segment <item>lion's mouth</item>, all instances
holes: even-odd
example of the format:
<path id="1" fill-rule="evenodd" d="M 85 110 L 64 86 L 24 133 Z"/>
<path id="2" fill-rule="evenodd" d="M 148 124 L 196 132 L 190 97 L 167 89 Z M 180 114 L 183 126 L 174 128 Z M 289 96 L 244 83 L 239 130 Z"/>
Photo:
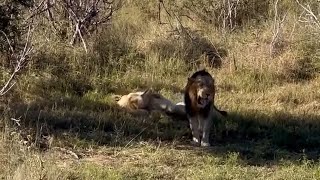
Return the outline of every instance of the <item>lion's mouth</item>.
<path id="1" fill-rule="evenodd" d="M 208 98 L 199 97 L 198 96 L 197 101 L 198 106 L 202 108 L 203 107 L 205 107 L 208 103 Z"/>

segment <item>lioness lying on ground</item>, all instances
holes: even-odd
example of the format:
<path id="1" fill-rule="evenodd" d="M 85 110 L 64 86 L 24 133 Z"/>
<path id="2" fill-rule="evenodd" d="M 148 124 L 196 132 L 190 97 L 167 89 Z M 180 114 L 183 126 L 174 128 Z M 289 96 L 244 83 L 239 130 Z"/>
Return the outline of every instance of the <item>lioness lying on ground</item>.
<path id="1" fill-rule="evenodd" d="M 213 119 L 217 113 L 217 112 L 225 116 L 227 115 L 227 112 L 218 110 L 214 105 L 215 91 L 215 83 L 213 77 L 209 73 L 204 70 L 195 72 L 189 79 L 185 88 L 185 109 L 192 133 L 193 137 L 192 144 L 204 146 L 210 146 L 209 139 L 209 135 L 210 129 L 212 125 Z"/>
<path id="2" fill-rule="evenodd" d="M 177 104 L 177 105 L 173 103 L 172 102 L 161 95 L 152 91 L 149 88 L 148 90 L 141 92 L 141 91 L 130 93 L 127 95 L 125 95 L 120 98 L 118 98 L 117 104 L 121 107 L 125 108 L 126 109 L 130 112 L 143 115 L 143 114 L 147 114 L 151 111 L 159 111 L 164 112 L 167 114 L 172 115 L 185 116 L 185 110 L 184 105 Z"/>

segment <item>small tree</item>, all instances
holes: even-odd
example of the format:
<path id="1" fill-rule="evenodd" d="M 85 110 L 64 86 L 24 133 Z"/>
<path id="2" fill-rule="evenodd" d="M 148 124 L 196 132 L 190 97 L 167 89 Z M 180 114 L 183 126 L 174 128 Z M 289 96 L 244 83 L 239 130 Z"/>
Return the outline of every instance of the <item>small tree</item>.
<path id="1" fill-rule="evenodd" d="M 33 4 L 33 0 L 13 0 L 11 1 L 6 1 L 0 5 L 0 53 L 2 56 L 2 61 L 0 61 L 4 67 L 9 69 L 12 68 L 11 72 L 10 76 L 5 82 L 3 86 L 0 86 L 0 96 L 2 96 L 8 92 L 14 85 L 15 83 L 14 81 L 16 76 L 27 63 L 29 58 L 29 56 L 32 51 L 31 39 L 32 31 L 32 25 L 25 26 L 25 25 L 20 23 L 24 14 L 26 10 L 31 8 Z M 27 32 L 26 36 L 26 40 L 21 39 L 25 34 Z M 9 66 L 5 66 L 6 63 Z"/>
<path id="2" fill-rule="evenodd" d="M 99 25 L 110 23 L 114 11 L 118 9 L 122 3 L 122 0 L 43 0 L 33 9 L 34 13 L 30 15 L 29 20 L 35 16 L 42 17 L 43 13 L 44 13 L 47 20 L 48 20 L 55 32 L 59 32 L 61 34 L 65 34 L 65 31 L 70 31 L 67 35 L 71 45 L 73 45 L 78 42 L 82 42 L 84 48 L 87 53 L 87 45 L 85 39 L 98 29 Z"/>
<path id="3" fill-rule="evenodd" d="M 25 44 L 23 49 L 19 51 L 14 50 L 8 37 L 5 32 L 1 30 L 2 35 L 6 37 L 9 47 L 10 51 L 10 60 L 16 61 L 15 62 L 13 71 L 9 78 L 4 85 L 0 90 L 0 96 L 2 96 L 8 92 L 15 84 L 15 82 L 13 82 L 18 72 L 27 64 L 30 54 L 31 53 L 33 48 L 31 42 L 31 36 L 32 32 L 31 27 L 30 25 L 29 27 L 26 39 Z"/>

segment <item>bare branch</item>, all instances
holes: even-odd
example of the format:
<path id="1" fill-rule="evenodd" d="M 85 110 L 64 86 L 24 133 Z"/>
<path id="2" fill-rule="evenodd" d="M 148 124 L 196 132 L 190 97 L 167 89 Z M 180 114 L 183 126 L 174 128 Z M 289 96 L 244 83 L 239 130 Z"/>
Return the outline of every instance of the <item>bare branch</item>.
<path id="1" fill-rule="evenodd" d="M 298 1 L 300 0 L 296 0 L 296 2 L 300 5 L 298 6 L 302 7 L 307 14 L 306 16 L 308 17 L 308 16 L 312 18 L 303 18 L 306 20 L 302 21 L 300 19 L 300 22 L 308 23 L 312 24 L 312 23 L 316 25 L 317 26 L 317 30 L 320 30 L 320 22 L 318 18 L 313 12 L 311 9 L 310 5 L 307 5 L 305 6 Z"/>
<path id="2" fill-rule="evenodd" d="M 83 44 L 84 48 L 86 52 L 87 53 L 88 53 L 87 48 L 86 42 L 84 41 L 80 28 L 80 23 L 78 23 L 76 27 L 76 31 L 78 34 Z"/>
<path id="3" fill-rule="evenodd" d="M 279 0 L 276 0 L 275 4 L 274 5 L 274 18 L 273 35 L 272 40 L 270 44 L 270 56 L 273 56 L 274 54 L 274 50 L 275 46 L 278 41 L 280 32 L 281 32 L 282 25 L 287 15 L 287 12 L 285 13 L 281 19 L 280 18 L 278 14 L 278 4 Z"/>
<path id="4" fill-rule="evenodd" d="M 10 77 L 5 84 L 1 89 L 0 92 L 0 96 L 2 96 L 8 92 L 15 84 L 17 82 L 14 82 L 12 83 L 13 80 L 17 72 L 18 71 L 14 71 L 11 75 Z"/>
<path id="5" fill-rule="evenodd" d="M 111 21 L 112 13 L 119 8 L 123 1 L 123 0 L 66 0 L 41 0 L 41 2 L 34 8 L 33 12 L 28 19 L 29 19 L 42 14 L 45 12 L 46 19 L 50 22 L 52 27 L 57 31 L 60 29 L 66 29 L 60 26 L 59 21 L 54 19 L 57 14 L 65 13 L 65 20 L 69 23 L 71 31 L 70 44 L 73 45 L 76 43 L 82 43 L 87 53 L 87 46 L 85 42 L 85 38 L 91 35 L 92 32 L 97 31 L 98 25 L 104 24 Z"/>
<path id="6" fill-rule="evenodd" d="M 32 14 L 24 20 L 26 21 L 33 18 L 34 17 L 41 14 L 46 11 L 47 11 L 55 5 L 55 0 L 51 5 L 50 0 L 44 0 L 40 2 L 38 6 L 34 9 Z M 46 6 L 43 9 L 42 8 L 41 10 L 42 6 Z M 48 1 L 45 3 L 43 2 Z"/>
<path id="7" fill-rule="evenodd" d="M 56 31 L 57 29 L 57 27 L 55 25 L 55 21 L 53 17 L 52 13 L 50 9 L 51 3 L 50 5 L 50 0 L 47 0 L 46 5 L 48 19 L 50 20 L 52 28 L 53 27 Z M 55 2 L 54 0 L 53 5 Z"/>
<path id="8" fill-rule="evenodd" d="M 20 54 L 15 53 L 12 47 L 11 48 L 11 57 L 15 58 L 17 62 L 11 75 L 4 85 L 0 90 L 0 96 L 2 96 L 6 94 L 16 83 L 17 82 L 13 82 L 14 79 L 17 74 L 25 64 L 28 59 L 28 57 L 32 51 L 33 48 L 30 42 L 30 37 L 33 31 L 31 28 L 31 26 L 29 24 L 27 36 L 24 48 L 22 52 L 20 52 Z M 7 38 L 9 46 L 11 46 L 10 44 L 10 40 Z M 6 37 L 6 35 L 2 30 L 2 32 Z"/>
<path id="9" fill-rule="evenodd" d="M 5 37 L 9 46 L 11 53 L 14 53 L 14 51 L 10 41 L 8 37 L 4 31 L 0 30 L 0 31 Z"/>

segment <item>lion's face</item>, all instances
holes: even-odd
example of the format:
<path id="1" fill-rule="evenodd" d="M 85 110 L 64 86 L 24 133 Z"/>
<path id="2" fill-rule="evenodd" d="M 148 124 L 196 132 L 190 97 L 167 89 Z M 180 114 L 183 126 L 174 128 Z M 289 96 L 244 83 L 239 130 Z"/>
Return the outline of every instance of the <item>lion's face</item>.
<path id="1" fill-rule="evenodd" d="M 128 94 L 129 98 L 130 105 L 131 104 L 134 108 L 132 109 L 141 109 L 145 108 L 146 104 L 147 104 L 144 100 L 142 96 L 142 92 L 138 92 L 136 93 L 130 93 Z"/>
<path id="2" fill-rule="evenodd" d="M 119 106 L 126 107 L 132 109 L 146 109 L 148 106 L 149 102 L 151 98 L 151 91 L 149 90 L 147 90 L 143 92 L 138 92 L 130 93 L 127 95 L 122 96 L 118 102 L 117 102 Z"/>
<path id="3" fill-rule="evenodd" d="M 197 105 L 199 108 L 203 108 L 210 103 L 213 102 L 214 97 L 215 93 L 214 81 L 211 77 L 207 76 L 199 76 L 195 78 L 189 78 L 189 81 L 191 81 L 192 85 L 196 92 L 196 95 Z"/>

